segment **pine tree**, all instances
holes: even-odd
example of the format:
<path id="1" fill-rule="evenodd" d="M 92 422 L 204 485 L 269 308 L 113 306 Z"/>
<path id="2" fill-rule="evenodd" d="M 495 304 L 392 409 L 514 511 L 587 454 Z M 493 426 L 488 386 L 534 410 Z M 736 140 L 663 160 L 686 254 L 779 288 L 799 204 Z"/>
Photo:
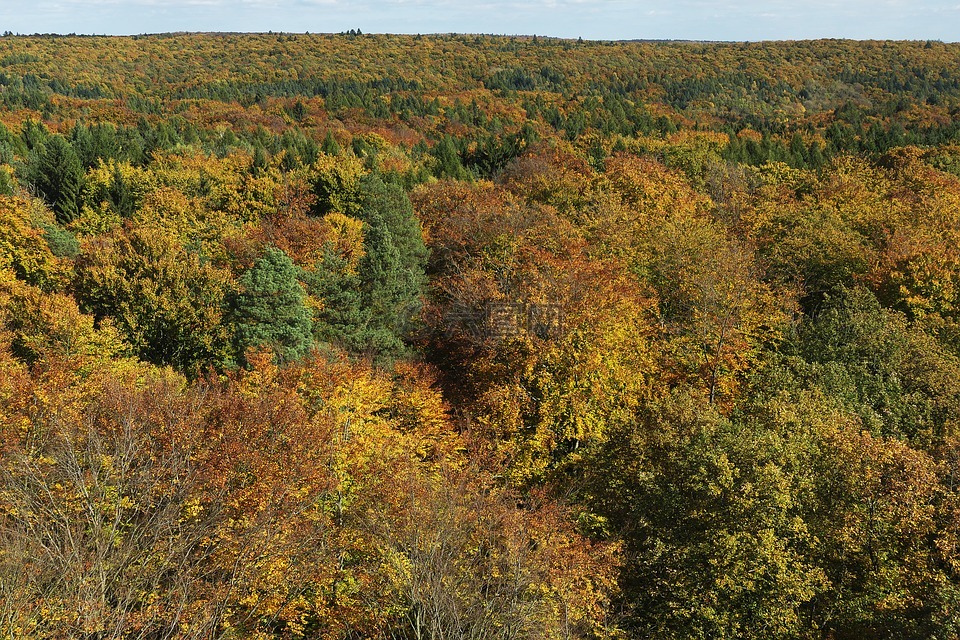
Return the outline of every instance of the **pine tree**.
<path id="1" fill-rule="evenodd" d="M 436 177 L 460 180 L 468 179 L 469 175 L 463 166 L 456 146 L 452 138 L 447 134 L 432 148 L 431 153 L 436 160 L 436 166 L 435 173 Z"/>
<path id="2" fill-rule="evenodd" d="M 289 257 L 280 249 L 268 248 L 263 256 L 240 279 L 241 290 L 233 299 L 232 310 L 236 325 L 236 346 L 241 355 L 248 347 L 269 346 L 274 350 L 278 360 L 282 362 L 297 360 L 308 353 L 312 345 L 312 313 L 305 303 L 306 295 L 297 278 L 299 270 Z"/>
<path id="3" fill-rule="evenodd" d="M 340 154 L 341 148 L 339 144 L 333 136 L 332 132 L 328 131 L 321 145 L 321 151 L 325 154 L 331 156 L 336 156 Z"/>
<path id="4" fill-rule="evenodd" d="M 363 306 L 359 275 L 347 268 L 345 259 L 330 250 L 324 257 L 322 265 L 317 269 L 304 273 L 304 284 L 311 295 L 323 301 L 322 309 L 318 311 L 314 319 L 314 336 L 319 342 L 331 344 L 355 354 L 366 350 L 369 341 L 367 333 L 370 315 L 369 310 Z"/>
<path id="5" fill-rule="evenodd" d="M 126 218 L 128 218 L 132 216 L 137 207 L 137 202 L 128 182 L 124 177 L 118 164 L 114 164 L 108 194 L 110 200 L 118 214 Z"/>
<path id="6" fill-rule="evenodd" d="M 51 205 L 59 223 L 66 224 L 73 220 L 79 213 L 79 199 L 84 180 L 83 168 L 77 155 L 68 141 L 61 136 L 55 135 L 44 144 L 43 150 L 35 158 L 35 163 L 30 170 L 31 182 Z"/>
<path id="7" fill-rule="evenodd" d="M 427 256 L 419 221 L 415 216 L 409 199 L 399 186 L 384 184 L 378 177 L 368 176 L 362 180 L 361 218 L 365 223 L 364 247 L 366 252 L 359 269 L 364 306 L 370 310 L 371 349 L 382 353 L 399 352 L 402 348 L 402 338 L 412 330 L 421 306 L 421 296 L 425 282 L 425 267 Z"/>
<path id="8" fill-rule="evenodd" d="M 259 176 L 269 165 L 269 160 L 266 152 L 262 146 L 258 144 L 255 146 L 250 171 L 253 176 Z"/>
<path id="9" fill-rule="evenodd" d="M 323 308 L 317 316 L 314 332 L 318 341 L 331 343 L 352 353 L 383 361 L 402 354 L 405 340 L 413 329 L 421 307 L 421 297 L 425 283 L 425 265 L 427 256 L 418 219 L 406 194 L 399 186 L 385 184 L 379 177 L 367 176 L 360 180 L 358 187 L 357 215 L 364 223 L 364 254 L 355 273 L 347 269 L 341 258 L 331 253 L 325 259 L 322 268 L 306 275 L 306 283 L 311 294 L 323 300 Z"/>

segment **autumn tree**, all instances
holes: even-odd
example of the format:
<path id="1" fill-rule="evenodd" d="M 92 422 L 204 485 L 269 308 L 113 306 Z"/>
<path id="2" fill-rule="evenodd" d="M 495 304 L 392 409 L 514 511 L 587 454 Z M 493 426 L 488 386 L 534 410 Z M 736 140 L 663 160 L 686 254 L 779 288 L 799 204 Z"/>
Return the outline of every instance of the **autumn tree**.
<path id="1" fill-rule="evenodd" d="M 30 284 L 49 290 L 54 289 L 63 284 L 66 273 L 63 265 L 54 254 L 51 247 L 50 233 L 45 231 L 42 226 L 45 222 L 51 230 L 54 226 L 51 213 L 38 201 L 24 198 L 0 196 L 0 267 L 13 270 L 17 277 Z"/>
<path id="2" fill-rule="evenodd" d="M 313 208 L 314 215 L 323 215 L 333 212 L 349 215 L 357 215 L 360 205 L 360 180 L 364 173 L 362 163 L 353 154 L 330 155 L 322 154 L 311 168 L 312 184 L 313 193 L 316 199 Z"/>
<path id="3" fill-rule="evenodd" d="M 223 322 L 223 303 L 230 278 L 227 274 L 183 248 L 169 230 L 160 226 L 129 227 L 85 243 L 76 264 L 74 291 L 82 309 L 94 315 L 97 319 L 112 318 L 118 329 L 142 359 L 159 364 L 170 364 L 187 371 L 212 365 L 221 366 L 226 362 L 227 328 Z"/>

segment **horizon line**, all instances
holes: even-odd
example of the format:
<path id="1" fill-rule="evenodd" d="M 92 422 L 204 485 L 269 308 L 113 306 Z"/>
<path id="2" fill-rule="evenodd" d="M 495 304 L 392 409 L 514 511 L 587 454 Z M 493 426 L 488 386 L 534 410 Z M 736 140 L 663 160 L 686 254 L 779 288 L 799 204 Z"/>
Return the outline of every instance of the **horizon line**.
<path id="1" fill-rule="evenodd" d="M 286 36 L 340 36 L 353 37 L 376 36 L 433 37 L 453 36 L 499 38 L 544 39 L 558 41 L 593 43 L 646 43 L 735 44 L 794 43 L 827 41 L 863 43 L 878 42 L 959 44 L 960 40 L 944 40 L 940 38 L 858 38 L 827 36 L 803 38 L 734 39 L 656 38 L 592 38 L 555 36 L 537 33 L 525 34 L 470 32 L 363 32 L 351 33 L 347 31 L 332 32 L 306 31 L 237 31 L 187 30 L 129 33 L 76 33 L 42 32 L 24 33 L 7 30 L 0 34 L 0 39 L 13 38 L 133 38 L 156 37 L 197 36 L 263 36 L 267 35 Z"/>

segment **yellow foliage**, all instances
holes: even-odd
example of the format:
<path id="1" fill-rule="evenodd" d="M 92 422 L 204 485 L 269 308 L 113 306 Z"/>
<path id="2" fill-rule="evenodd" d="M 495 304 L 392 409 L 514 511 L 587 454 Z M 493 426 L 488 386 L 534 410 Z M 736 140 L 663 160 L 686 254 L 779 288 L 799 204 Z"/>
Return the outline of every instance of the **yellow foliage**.
<path id="1" fill-rule="evenodd" d="M 361 160 L 352 154 L 343 154 L 336 156 L 321 154 L 311 168 L 310 182 L 314 185 L 314 192 L 317 197 L 317 209 L 322 215 L 333 212 L 349 215 L 358 214 L 360 187 L 360 180 L 366 171 Z"/>
<path id="2" fill-rule="evenodd" d="M 358 219 L 336 212 L 332 212 L 323 217 L 324 222 L 330 230 L 330 243 L 333 247 L 335 252 L 346 261 L 348 272 L 355 273 L 360 260 L 364 256 L 363 237 L 363 223 Z"/>
<path id="3" fill-rule="evenodd" d="M 49 224 L 53 224 L 52 215 L 41 210 L 38 202 L 18 197 L 0 196 L 0 269 L 9 270 L 15 273 L 17 277 L 47 290 L 61 286 L 67 276 L 67 269 L 52 253 L 44 237 L 43 231 L 36 226 L 35 219 L 39 217 Z"/>

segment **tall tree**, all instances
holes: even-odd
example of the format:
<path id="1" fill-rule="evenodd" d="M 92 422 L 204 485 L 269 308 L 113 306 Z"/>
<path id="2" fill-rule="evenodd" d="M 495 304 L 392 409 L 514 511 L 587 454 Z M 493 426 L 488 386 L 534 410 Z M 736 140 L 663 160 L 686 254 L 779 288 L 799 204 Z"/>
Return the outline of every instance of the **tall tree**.
<path id="1" fill-rule="evenodd" d="M 80 195 L 84 181 L 84 173 L 80 160 L 69 142 L 61 136 L 57 135 L 47 140 L 30 170 L 31 181 L 53 208 L 59 223 L 68 223 L 79 215 Z"/>
<path id="2" fill-rule="evenodd" d="M 426 282 L 425 269 L 428 252 L 424 244 L 420 223 L 414 214 L 410 200 L 399 186 L 385 184 L 374 175 L 363 179 L 361 186 L 361 218 L 365 224 L 364 248 L 366 253 L 359 265 L 362 299 L 370 314 L 366 348 L 381 353 L 398 353 L 402 348 L 402 340 L 413 328 L 421 306 L 421 295 Z"/>
<path id="3" fill-rule="evenodd" d="M 801 607 L 826 588 L 825 574 L 805 552 L 816 542 L 801 519 L 798 492 L 809 480 L 810 453 L 801 431 L 794 432 L 771 423 L 753 422 L 736 424 L 721 417 L 711 406 L 684 393 L 641 408 L 635 417 L 614 429 L 589 468 L 589 502 L 602 518 L 598 521 L 623 538 L 625 558 L 622 580 L 625 625 L 635 637 L 676 638 L 738 638 L 791 639 L 812 637 Z"/>

